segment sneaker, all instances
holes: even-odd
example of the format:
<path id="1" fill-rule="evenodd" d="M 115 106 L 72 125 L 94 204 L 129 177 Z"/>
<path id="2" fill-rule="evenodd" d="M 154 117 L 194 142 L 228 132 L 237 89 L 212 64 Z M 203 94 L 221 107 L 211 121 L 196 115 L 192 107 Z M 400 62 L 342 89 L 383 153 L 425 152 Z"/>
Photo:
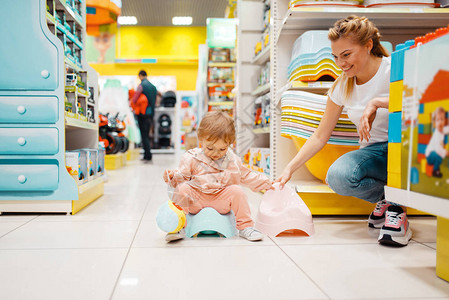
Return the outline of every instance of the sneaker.
<path id="1" fill-rule="evenodd" d="M 175 233 L 168 233 L 165 238 L 166 243 L 167 242 L 170 242 L 180 240 L 185 238 L 186 236 L 185 230 L 184 228 L 179 231 Z"/>
<path id="2" fill-rule="evenodd" d="M 439 169 L 437 170 L 433 170 L 432 172 L 432 176 L 439 178 L 442 178 L 443 175 Z"/>
<path id="3" fill-rule="evenodd" d="M 401 206 L 390 205 L 386 212 L 386 217 L 384 226 L 381 228 L 378 240 L 381 244 L 393 246 L 406 246 L 411 238 L 412 236 L 412 232 L 410 228 L 406 213 Z"/>
<path id="4" fill-rule="evenodd" d="M 390 205 L 385 199 L 378 202 L 377 203 L 375 208 L 368 218 L 368 227 L 378 229 L 382 228 L 382 227 L 385 222 L 385 212 Z"/>
<path id="5" fill-rule="evenodd" d="M 258 241 L 263 240 L 264 236 L 263 234 L 253 227 L 248 227 L 242 230 L 239 230 L 239 236 L 246 239 L 250 241 Z"/>

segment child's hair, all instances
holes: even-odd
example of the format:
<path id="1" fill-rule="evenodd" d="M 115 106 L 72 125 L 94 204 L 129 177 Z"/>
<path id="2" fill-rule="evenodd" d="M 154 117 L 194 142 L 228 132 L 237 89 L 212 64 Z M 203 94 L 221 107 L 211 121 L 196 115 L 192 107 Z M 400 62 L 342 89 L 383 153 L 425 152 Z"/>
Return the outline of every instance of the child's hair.
<path id="1" fill-rule="evenodd" d="M 226 113 L 219 111 L 212 111 L 207 113 L 202 119 L 199 126 L 198 131 L 198 139 L 201 140 L 213 141 L 214 142 L 220 139 L 229 144 L 232 144 L 235 140 L 235 129 L 234 122 L 233 118 Z"/>
<path id="2" fill-rule="evenodd" d="M 375 25 L 365 17 L 360 17 L 353 15 L 346 18 L 338 20 L 330 30 L 329 28 L 328 37 L 330 41 L 336 41 L 342 38 L 351 38 L 352 41 L 361 45 L 365 45 L 369 40 L 373 40 L 373 46 L 371 50 L 371 54 L 377 57 L 387 57 L 390 55 L 380 43 L 380 35 L 379 31 Z M 333 84 L 328 93 L 330 95 L 340 81 L 344 89 L 344 98 L 348 99 L 352 93 L 354 85 L 354 78 L 348 78 L 345 73 L 342 73 Z"/>
<path id="3" fill-rule="evenodd" d="M 434 125 L 435 126 L 436 117 L 440 114 L 444 114 L 445 119 L 446 117 L 446 112 L 443 107 L 438 107 L 433 111 L 432 116 L 432 122 Z"/>

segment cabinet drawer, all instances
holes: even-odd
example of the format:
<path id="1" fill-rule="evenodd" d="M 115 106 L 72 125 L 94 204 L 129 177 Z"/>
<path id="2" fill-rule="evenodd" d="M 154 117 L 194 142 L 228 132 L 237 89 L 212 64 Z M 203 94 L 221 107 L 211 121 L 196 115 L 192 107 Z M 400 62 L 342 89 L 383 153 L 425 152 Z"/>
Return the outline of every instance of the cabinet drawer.
<path id="1" fill-rule="evenodd" d="M 59 178 L 58 175 L 58 167 L 56 164 L 40 165 L 26 165 L 0 164 L 0 187 L 0 191 L 48 191 L 57 190 Z"/>
<path id="2" fill-rule="evenodd" d="M 0 123 L 30 124 L 31 123 L 51 124 L 58 122 L 58 99 L 55 97 L 0 97 Z"/>
<path id="3" fill-rule="evenodd" d="M 0 128 L 0 154 L 15 155 L 31 154 L 38 155 L 50 155 L 57 154 L 59 149 L 58 144 L 58 130 L 55 128 Z"/>

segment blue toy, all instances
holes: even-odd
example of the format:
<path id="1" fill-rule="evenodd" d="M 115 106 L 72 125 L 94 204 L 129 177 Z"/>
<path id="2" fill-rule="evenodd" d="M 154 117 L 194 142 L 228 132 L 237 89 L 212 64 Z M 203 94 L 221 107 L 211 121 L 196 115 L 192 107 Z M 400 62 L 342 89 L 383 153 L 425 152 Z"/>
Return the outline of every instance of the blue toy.
<path id="1" fill-rule="evenodd" d="M 167 201 L 159 207 L 157 212 L 156 221 L 159 228 L 163 231 L 170 233 L 175 233 L 181 230 L 184 226 L 186 222 L 186 217 L 181 207 L 175 204 L 171 201 Z"/>

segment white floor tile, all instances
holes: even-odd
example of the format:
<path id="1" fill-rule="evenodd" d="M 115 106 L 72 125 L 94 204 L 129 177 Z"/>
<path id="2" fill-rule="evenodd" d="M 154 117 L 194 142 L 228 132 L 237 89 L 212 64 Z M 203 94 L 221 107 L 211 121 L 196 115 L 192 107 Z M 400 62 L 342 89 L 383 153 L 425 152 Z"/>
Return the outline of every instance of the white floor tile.
<path id="1" fill-rule="evenodd" d="M 129 247 L 137 229 L 138 221 L 93 222 L 87 221 L 85 222 L 31 222 L 6 235 L 0 239 L 0 249 L 35 249 L 78 248 L 125 248 Z"/>
<path id="2" fill-rule="evenodd" d="M 299 267 L 333 299 L 375 299 L 402 298 L 429 299 L 435 297 L 449 297 L 449 284 L 438 278 L 435 274 L 436 253 L 433 249 L 417 243 L 411 243 L 407 247 L 395 248 L 378 245 L 322 245 L 282 246 L 283 250 L 297 263 Z"/>
<path id="3" fill-rule="evenodd" d="M 14 230 L 25 224 L 27 222 L 10 222 L 2 221 L 4 222 L 0 222 L 0 238 L 5 235 Z"/>
<path id="4" fill-rule="evenodd" d="M 133 198 L 128 196 L 104 195 L 74 215 L 42 215 L 36 218 L 34 221 L 80 221 L 137 221 L 141 219 L 148 201 L 148 199 L 142 200 L 137 197 Z"/>
<path id="5" fill-rule="evenodd" d="M 437 224 L 436 217 L 410 217 L 409 219 L 410 227 L 413 233 L 412 239 L 418 242 L 423 243 L 436 243 Z"/>
<path id="6" fill-rule="evenodd" d="M 22 214 L 24 215 L 16 214 L 1 214 L 0 217 L 0 223 L 3 222 L 26 222 L 31 220 L 39 216 L 38 214 L 34 215 L 35 214 Z"/>
<path id="7" fill-rule="evenodd" d="M 302 299 L 449 299 L 449 284 L 435 275 L 436 241 L 436 218 L 410 217 L 410 223 L 414 232 L 413 241 L 405 248 L 388 248 L 377 244 L 377 231 L 368 231 L 366 217 L 314 217 L 315 236 L 284 236 L 253 243 L 237 237 L 227 239 L 214 237 L 190 239 L 168 244 L 164 241 L 165 233 L 157 228 L 155 219 L 158 207 L 168 199 L 167 187 L 162 178 L 163 169 L 176 167 L 180 159 L 172 155 L 155 155 L 151 164 L 133 161 L 123 168 L 107 172 L 108 179 L 105 185 L 105 195 L 75 215 L 0 215 L 0 299 L 14 300 L 109 299 L 114 291 L 113 300 L 131 299 Z M 255 222 L 262 194 L 245 189 Z"/>
<path id="8" fill-rule="evenodd" d="M 425 243 L 423 244 L 431 248 L 436 250 L 437 248 L 437 243 Z"/>
<path id="9" fill-rule="evenodd" d="M 199 300 L 224 299 L 271 299 L 328 299 L 303 272 L 276 247 L 213 247 L 187 248 L 153 249 L 142 248 L 138 249 L 133 249 L 130 253 L 114 294 L 112 300 L 167 299 L 195 299 Z"/>
<path id="10" fill-rule="evenodd" d="M 45 300 L 56 299 L 72 300 L 86 299 L 109 300 L 118 277 L 128 249 L 51 249 L 49 250 L 0 250 L 0 279 L 1 299 L 20 300 Z"/>
<path id="11" fill-rule="evenodd" d="M 263 241 L 251 242 L 237 236 L 229 238 L 211 237 L 207 237 L 187 238 L 183 240 L 169 243 L 166 243 L 164 239 L 166 234 L 158 228 L 155 220 L 151 221 L 144 221 L 141 223 L 133 244 L 133 247 L 153 247 L 151 248 L 160 247 L 166 248 L 179 247 L 223 247 L 240 245 L 241 246 L 273 246 L 275 245 L 271 239 L 266 236 Z"/>
<path id="12" fill-rule="evenodd" d="M 284 234 L 273 239 L 277 245 L 294 245 L 321 244 L 325 245 L 332 244 L 378 244 L 377 239 L 379 234 L 379 230 L 373 230 L 368 227 L 366 218 L 314 218 L 314 223 L 315 233 L 310 237 L 304 234 L 295 236 Z"/>

